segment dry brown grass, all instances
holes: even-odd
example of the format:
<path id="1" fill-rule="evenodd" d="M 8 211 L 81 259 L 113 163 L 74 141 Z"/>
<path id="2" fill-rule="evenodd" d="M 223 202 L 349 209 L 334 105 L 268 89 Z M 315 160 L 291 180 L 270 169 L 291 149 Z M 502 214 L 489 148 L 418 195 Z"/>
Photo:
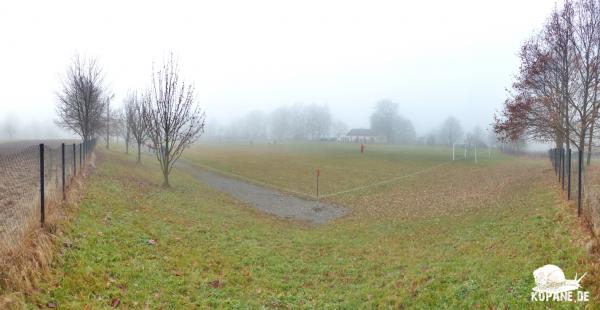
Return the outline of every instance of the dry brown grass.
<path id="1" fill-rule="evenodd" d="M 596 237 L 600 237 L 600 167 L 595 165 L 587 166 L 584 176 L 585 180 L 584 191 L 584 205 L 583 209 L 584 221 L 592 234 Z"/>
<path id="2" fill-rule="evenodd" d="M 66 198 L 63 202 L 56 194 L 46 202 L 48 210 L 44 227 L 40 227 L 39 223 L 30 223 L 25 226 L 25 233 L 20 242 L 10 247 L 3 247 L 0 256 L 0 309 L 22 308 L 24 295 L 30 294 L 49 269 L 55 253 L 55 247 L 65 225 L 69 220 L 69 215 L 81 199 L 84 181 L 95 168 L 95 157 L 93 154 L 82 174 L 74 178 L 66 193 Z"/>

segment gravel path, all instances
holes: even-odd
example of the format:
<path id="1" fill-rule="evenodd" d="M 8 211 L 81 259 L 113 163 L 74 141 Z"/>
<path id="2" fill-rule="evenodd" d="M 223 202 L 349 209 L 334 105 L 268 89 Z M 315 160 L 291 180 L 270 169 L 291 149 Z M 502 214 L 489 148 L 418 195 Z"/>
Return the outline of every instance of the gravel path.
<path id="1" fill-rule="evenodd" d="M 248 204 L 258 210 L 283 218 L 308 221 L 314 224 L 324 224 L 345 214 L 345 210 L 339 207 L 321 202 L 299 198 L 282 193 L 276 190 L 263 187 L 251 183 L 226 176 L 200 168 L 184 160 L 179 160 L 176 166 L 190 173 L 200 181 L 220 191 L 225 192 L 239 200 Z"/>

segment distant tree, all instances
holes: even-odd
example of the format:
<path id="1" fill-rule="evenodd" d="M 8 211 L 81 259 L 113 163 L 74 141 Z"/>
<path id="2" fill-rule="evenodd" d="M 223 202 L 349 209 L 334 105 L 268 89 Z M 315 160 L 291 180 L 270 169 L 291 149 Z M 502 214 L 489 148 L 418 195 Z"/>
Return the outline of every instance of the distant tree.
<path id="1" fill-rule="evenodd" d="M 114 94 L 108 97 L 107 96 L 106 105 L 105 123 L 106 143 L 106 148 L 109 149 L 110 143 L 110 137 L 112 132 L 118 132 L 118 128 L 116 126 L 116 122 L 113 121 L 117 119 L 118 119 L 118 114 L 117 116 L 116 111 L 113 111 L 110 107 L 110 101 L 114 98 Z M 111 124 L 115 125 L 111 127 Z"/>
<path id="2" fill-rule="evenodd" d="M 275 139 L 279 140 L 283 140 L 288 138 L 290 132 L 289 113 L 287 107 L 279 107 L 272 112 L 270 117 L 271 121 L 271 133 Z"/>
<path id="3" fill-rule="evenodd" d="M 498 143 L 499 138 L 498 137 L 492 126 L 492 128 L 488 130 L 486 130 L 486 142 L 489 147 L 495 147 Z"/>
<path id="4" fill-rule="evenodd" d="M 161 69 L 153 72 L 152 77 L 152 82 L 149 92 L 148 99 L 144 101 L 144 121 L 148 129 L 148 137 L 156 151 L 156 156 L 161 168 L 164 180 L 163 186 L 170 187 L 169 176 L 175 163 L 184 151 L 188 147 L 202 134 L 205 126 L 205 115 L 196 102 L 194 86 L 186 83 L 180 76 L 178 64 L 171 53 L 169 59 L 165 61 Z"/>
<path id="5" fill-rule="evenodd" d="M 306 140 L 308 135 L 307 116 L 305 109 L 305 105 L 301 103 L 296 103 L 288 108 L 291 133 L 292 138 L 296 140 Z"/>
<path id="6" fill-rule="evenodd" d="M 440 129 L 440 139 L 443 144 L 451 145 L 459 141 L 463 136 L 463 131 L 459 121 L 455 117 L 451 116 L 446 119 L 443 123 Z"/>
<path id="7" fill-rule="evenodd" d="M 398 112 L 398 104 L 395 103 L 389 100 L 381 100 L 376 104 L 375 109 L 370 118 L 371 129 L 374 133 L 385 136 L 387 140 L 387 143 L 402 143 L 400 144 L 413 143 L 416 141 L 416 132 L 411 121 L 400 116 Z"/>
<path id="8" fill-rule="evenodd" d="M 85 141 L 92 139 L 103 128 L 103 115 L 106 110 L 107 102 L 107 91 L 103 81 L 104 76 L 95 59 L 86 59 L 76 56 L 69 67 L 63 81 L 62 90 L 57 93 L 58 101 L 57 110 L 58 116 L 57 125 L 76 133 Z"/>
<path id="9" fill-rule="evenodd" d="M 290 138 L 292 134 L 290 109 L 285 106 L 281 106 L 276 109 L 271 113 L 270 118 L 270 128 L 271 134 L 275 139 L 280 140 L 284 140 Z"/>
<path id="10" fill-rule="evenodd" d="M 322 105 L 312 104 L 304 107 L 305 120 L 307 136 L 312 140 L 317 140 L 329 134 L 331 127 L 332 119 L 330 111 L 327 105 Z"/>
<path id="11" fill-rule="evenodd" d="M 126 100 L 125 107 L 127 120 L 127 124 L 130 134 L 136 142 L 137 146 L 137 164 L 141 163 L 141 148 L 142 144 L 146 141 L 148 134 L 147 125 L 144 119 L 144 106 L 145 108 L 144 100 L 149 101 L 149 94 L 142 97 L 138 97 L 137 93 L 130 93 L 129 97 Z"/>
<path id="12" fill-rule="evenodd" d="M 103 122 L 104 126 L 102 130 L 102 135 L 104 140 L 106 144 L 105 146 L 108 150 L 110 147 L 110 139 L 117 140 L 122 136 L 124 128 L 123 129 L 124 124 L 122 123 L 123 117 L 121 114 L 122 111 L 119 109 L 114 109 L 110 108 L 110 103 L 114 96 L 112 95 L 107 98 L 107 108 L 105 113 Z"/>
<path id="13" fill-rule="evenodd" d="M 6 133 L 6 137 L 10 140 L 12 140 L 15 138 L 17 129 L 17 125 L 18 121 L 16 119 L 14 115 L 7 115 L 5 119 L 2 127 L 4 132 Z"/>
<path id="14" fill-rule="evenodd" d="M 129 145 L 131 141 L 131 126 L 133 109 L 132 108 L 137 102 L 137 94 L 130 91 L 127 96 L 124 100 L 124 105 L 122 110 L 120 113 L 122 128 L 121 133 L 125 141 L 126 149 L 126 154 L 129 154 Z"/>
<path id="15" fill-rule="evenodd" d="M 375 107 L 375 111 L 371 114 L 370 118 L 370 122 L 371 130 L 378 134 L 384 135 L 386 138 L 388 143 L 393 143 L 395 138 L 395 123 L 398 119 L 399 116 L 398 111 L 398 104 L 395 103 L 389 100 L 385 99 L 378 102 Z"/>
<path id="16" fill-rule="evenodd" d="M 207 137 L 211 137 L 215 138 L 216 137 L 222 137 L 223 133 L 223 127 L 219 122 L 217 119 L 212 119 L 207 121 L 207 125 L 204 132 L 203 136 Z"/>
<path id="17" fill-rule="evenodd" d="M 416 132 L 413 125 L 411 121 L 400 116 L 397 116 L 394 122 L 394 142 L 402 144 L 410 144 L 416 142 Z"/>
<path id="18" fill-rule="evenodd" d="M 467 142 L 470 144 L 480 145 L 484 144 L 484 139 L 483 135 L 484 135 L 482 130 L 480 126 L 475 126 L 467 135 Z"/>
<path id="19" fill-rule="evenodd" d="M 339 138 L 346 135 L 348 132 L 348 127 L 343 121 L 339 120 L 335 120 L 332 124 L 332 134 L 337 138 Z"/>
<path id="20" fill-rule="evenodd" d="M 436 134 L 434 132 L 430 132 L 425 138 L 425 143 L 428 145 L 435 145 L 437 142 Z"/>
<path id="21" fill-rule="evenodd" d="M 237 127 L 243 129 L 242 137 L 246 139 L 252 139 L 250 140 L 259 139 L 266 139 L 267 135 L 267 116 L 264 112 L 257 110 L 249 112 L 239 123 Z"/>

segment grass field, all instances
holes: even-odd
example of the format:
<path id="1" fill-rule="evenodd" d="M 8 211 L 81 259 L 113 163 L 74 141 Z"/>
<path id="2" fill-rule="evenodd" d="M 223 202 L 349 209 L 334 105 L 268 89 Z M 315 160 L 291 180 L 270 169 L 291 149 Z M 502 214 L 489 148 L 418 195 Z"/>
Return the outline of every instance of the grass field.
<path id="1" fill-rule="evenodd" d="M 559 265 L 569 278 L 590 270 L 592 263 L 576 241 L 581 237 L 570 209 L 561 202 L 550 166 L 546 160 L 507 157 L 496 153 L 489 161 L 486 152 L 477 165 L 470 161 L 449 162 L 451 155 L 448 149 L 367 145 L 367 153 L 361 156 L 356 145 L 316 144 L 268 145 L 200 144 L 185 153 L 186 160 L 308 196 L 315 195 L 315 169 L 321 170 L 320 187 L 324 200 L 348 208 L 348 215 L 322 226 L 280 219 L 258 212 L 239 202 L 196 181 L 184 171 L 174 171 L 171 190 L 160 187 L 160 173 L 150 157 L 144 158 L 143 166 L 135 166 L 135 156 L 102 150 L 98 155 L 98 169 L 89 181 L 85 197 L 66 235 L 60 256 L 47 280 L 37 293 L 25 299 L 30 307 L 54 304 L 67 309 L 124 307 L 174 309 L 201 308 L 434 308 L 543 308 L 549 304 L 528 302 L 534 283 L 532 270 L 549 263 Z M 584 288 L 597 297 L 597 282 L 592 274 L 583 281 Z M 393 182 L 331 196 L 327 195 L 387 180 L 398 178 Z M 573 305 L 551 304 L 559 308 Z"/>

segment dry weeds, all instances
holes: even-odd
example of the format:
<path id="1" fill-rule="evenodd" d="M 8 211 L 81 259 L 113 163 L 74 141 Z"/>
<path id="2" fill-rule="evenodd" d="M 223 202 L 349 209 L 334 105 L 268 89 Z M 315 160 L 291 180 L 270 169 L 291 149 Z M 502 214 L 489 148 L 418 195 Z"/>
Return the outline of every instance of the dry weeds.
<path id="1" fill-rule="evenodd" d="M 82 196 L 83 182 L 95 167 L 95 156 L 93 153 L 83 172 L 73 179 L 66 192 L 65 200 L 60 199 L 62 195 L 49 195 L 46 203 L 47 209 L 45 226 L 41 228 L 37 221 L 31 221 L 31 217 L 25 222 L 18 225 L 23 234 L 18 243 L 3 246 L 0 258 L 0 309 L 22 308 L 23 296 L 32 292 L 38 282 L 47 272 L 54 257 L 56 241 L 61 237 L 62 230 L 69 218 L 69 212 L 76 207 Z M 56 188 L 50 187 L 50 191 L 59 192 Z"/>

